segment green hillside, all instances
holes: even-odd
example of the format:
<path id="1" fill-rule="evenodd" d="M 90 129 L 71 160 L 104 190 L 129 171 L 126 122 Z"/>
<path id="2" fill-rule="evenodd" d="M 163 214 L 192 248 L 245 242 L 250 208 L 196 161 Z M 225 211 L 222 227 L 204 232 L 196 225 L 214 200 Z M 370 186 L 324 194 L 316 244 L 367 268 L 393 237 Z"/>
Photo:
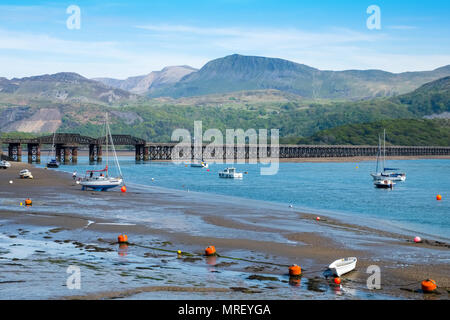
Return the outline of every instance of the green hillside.
<path id="1" fill-rule="evenodd" d="M 378 145 L 378 135 L 383 133 L 383 129 L 386 129 L 386 145 L 423 146 L 450 146 L 450 120 L 446 119 L 432 120 L 402 119 L 398 120 L 386 120 L 369 123 L 345 125 L 330 129 L 319 131 L 310 137 L 302 138 L 298 138 L 288 137 L 281 140 L 282 143 L 295 144 L 322 144 L 345 145 Z"/>

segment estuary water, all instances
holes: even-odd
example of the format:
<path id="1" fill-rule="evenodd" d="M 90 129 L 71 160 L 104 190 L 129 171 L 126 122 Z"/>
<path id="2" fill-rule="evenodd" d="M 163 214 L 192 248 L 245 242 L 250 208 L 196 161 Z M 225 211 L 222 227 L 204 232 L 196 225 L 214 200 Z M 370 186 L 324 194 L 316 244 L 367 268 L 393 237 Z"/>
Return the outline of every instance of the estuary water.
<path id="1" fill-rule="evenodd" d="M 292 163 L 280 163 L 278 172 L 274 175 L 260 175 L 260 169 L 268 166 L 263 164 L 210 164 L 208 168 L 196 168 L 183 164 L 178 165 L 170 162 L 136 162 L 133 157 L 120 157 L 119 160 L 127 186 L 152 186 L 200 193 L 206 201 L 215 194 L 234 197 L 229 201 L 238 201 L 247 199 L 267 201 L 284 207 L 292 206 L 295 210 L 345 218 L 353 223 L 367 224 L 367 221 L 374 221 L 392 231 L 409 234 L 413 232 L 420 235 L 448 241 L 450 236 L 450 160 L 440 159 L 412 160 L 389 160 L 386 166 L 399 168 L 407 174 L 406 182 L 397 182 L 393 190 L 376 189 L 370 175 L 375 169 L 375 161 L 352 162 Z M 89 165 L 87 157 L 79 157 L 77 165 L 62 165 L 58 170 L 70 172 L 77 171 L 79 178 L 86 170 L 103 168 L 105 164 Z M 222 179 L 218 177 L 218 172 L 231 165 L 244 174 L 243 179 Z M 45 166 L 47 159 L 43 156 L 41 167 Z M 443 196 L 441 201 L 436 200 L 437 193 Z M 116 173 L 110 162 L 111 174 Z"/>

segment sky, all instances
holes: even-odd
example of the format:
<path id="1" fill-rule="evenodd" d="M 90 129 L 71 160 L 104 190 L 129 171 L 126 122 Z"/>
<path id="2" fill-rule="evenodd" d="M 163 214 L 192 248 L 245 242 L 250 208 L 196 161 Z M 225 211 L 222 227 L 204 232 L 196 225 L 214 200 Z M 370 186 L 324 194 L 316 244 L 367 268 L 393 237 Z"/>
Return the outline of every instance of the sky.
<path id="1" fill-rule="evenodd" d="M 12 78 L 60 72 L 76 72 L 86 77 L 111 77 L 121 79 L 132 76 L 143 75 L 167 66 L 184 65 L 200 68 L 208 61 L 236 53 L 240 54 L 281 58 L 304 64 L 323 70 L 378 69 L 395 72 L 431 70 L 450 63 L 450 0 L 419 1 L 387 0 L 356 1 L 340 0 L 313 1 L 223 0 L 196 1 L 160 0 L 124 1 L 120 0 L 20 1 L 1 0 L 0 5 L 0 77 Z M 374 5 L 379 8 L 379 19 L 373 20 L 375 12 L 367 9 Z M 70 6 L 79 8 L 79 15 L 74 11 L 66 12 Z"/>

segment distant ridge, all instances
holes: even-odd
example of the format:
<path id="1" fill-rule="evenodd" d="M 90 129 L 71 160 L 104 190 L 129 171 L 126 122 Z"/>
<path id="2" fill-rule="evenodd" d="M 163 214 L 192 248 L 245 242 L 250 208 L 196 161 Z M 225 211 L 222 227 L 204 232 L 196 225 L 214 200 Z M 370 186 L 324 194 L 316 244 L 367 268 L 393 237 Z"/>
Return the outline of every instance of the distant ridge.
<path id="1" fill-rule="evenodd" d="M 210 61 L 199 70 L 189 74 L 177 82 L 160 86 L 147 93 L 153 97 L 169 96 L 174 98 L 196 96 L 208 94 L 227 93 L 236 91 L 274 89 L 291 93 L 307 98 L 344 99 L 366 99 L 377 97 L 392 96 L 409 92 L 428 82 L 450 75 L 450 65 L 442 67 L 432 71 L 414 72 L 408 72 L 396 74 L 380 70 L 357 70 L 335 71 L 323 71 L 301 64 L 281 59 L 233 54 L 228 56 Z"/>
<path id="2" fill-rule="evenodd" d="M 197 69 L 187 66 L 172 66 L 163 68 L 161 71 L 154 71 L 147 75 L 138 76 L 134 77 L 130 77 L 124 80 L 120 80 L 111 78 L 93 78 L 92 80 L 101 82 L 109 86 L 129 91 L 134 93 L 141 94 L 152 92 L 162 86 L 174 84 L 190 73 L 197 71 Z"/>
<path id="3" fill-rule="evenodd" d="M 88 103 L 109 104 L 127 100 L 135 100 L 137 96 L 127 91 L 113 88 L 101 83 L 86 78 L 76 73 L 66 72 L 63 72 L 50 75 L 48 74 L 22 78 L 14 78 L 10 80 L 4 78 L 0 78 L 0 94 L 8 94 L 8 100 L 12 103 L 19 100 L 21 105 L 32 100 L 43 100 L 61 102 L 67 103 L 71 102 Z"/>

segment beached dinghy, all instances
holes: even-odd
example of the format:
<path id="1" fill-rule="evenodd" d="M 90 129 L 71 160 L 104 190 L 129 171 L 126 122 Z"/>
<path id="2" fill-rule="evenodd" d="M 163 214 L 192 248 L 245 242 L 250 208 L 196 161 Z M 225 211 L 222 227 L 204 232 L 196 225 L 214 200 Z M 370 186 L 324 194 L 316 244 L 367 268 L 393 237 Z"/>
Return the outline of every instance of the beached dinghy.
<path id="1" fill-rule="evenodd" d="M 357 257 L 350 257 L 341 259 L 335 261 L 329 265 L 329 268 L 335 275 L 340 276 L 351 271 L 355 269 L 357 261 Z"/>
<path id="2" fill-rule="evenodd" d="M 19 175 L 22 180 L 23 179 L 33 179 L 33 177 L 31 173 L 28 169 L 24 169 L 19 172 Z"/>
<path id="3" fill-rule="evenodd" d="M 8 161 L 4 160 L 3 160 L 1 161 L 0 162 L 0 168 L 5 169 L 10 168 L 11 166 L 11 165 Z"/>

